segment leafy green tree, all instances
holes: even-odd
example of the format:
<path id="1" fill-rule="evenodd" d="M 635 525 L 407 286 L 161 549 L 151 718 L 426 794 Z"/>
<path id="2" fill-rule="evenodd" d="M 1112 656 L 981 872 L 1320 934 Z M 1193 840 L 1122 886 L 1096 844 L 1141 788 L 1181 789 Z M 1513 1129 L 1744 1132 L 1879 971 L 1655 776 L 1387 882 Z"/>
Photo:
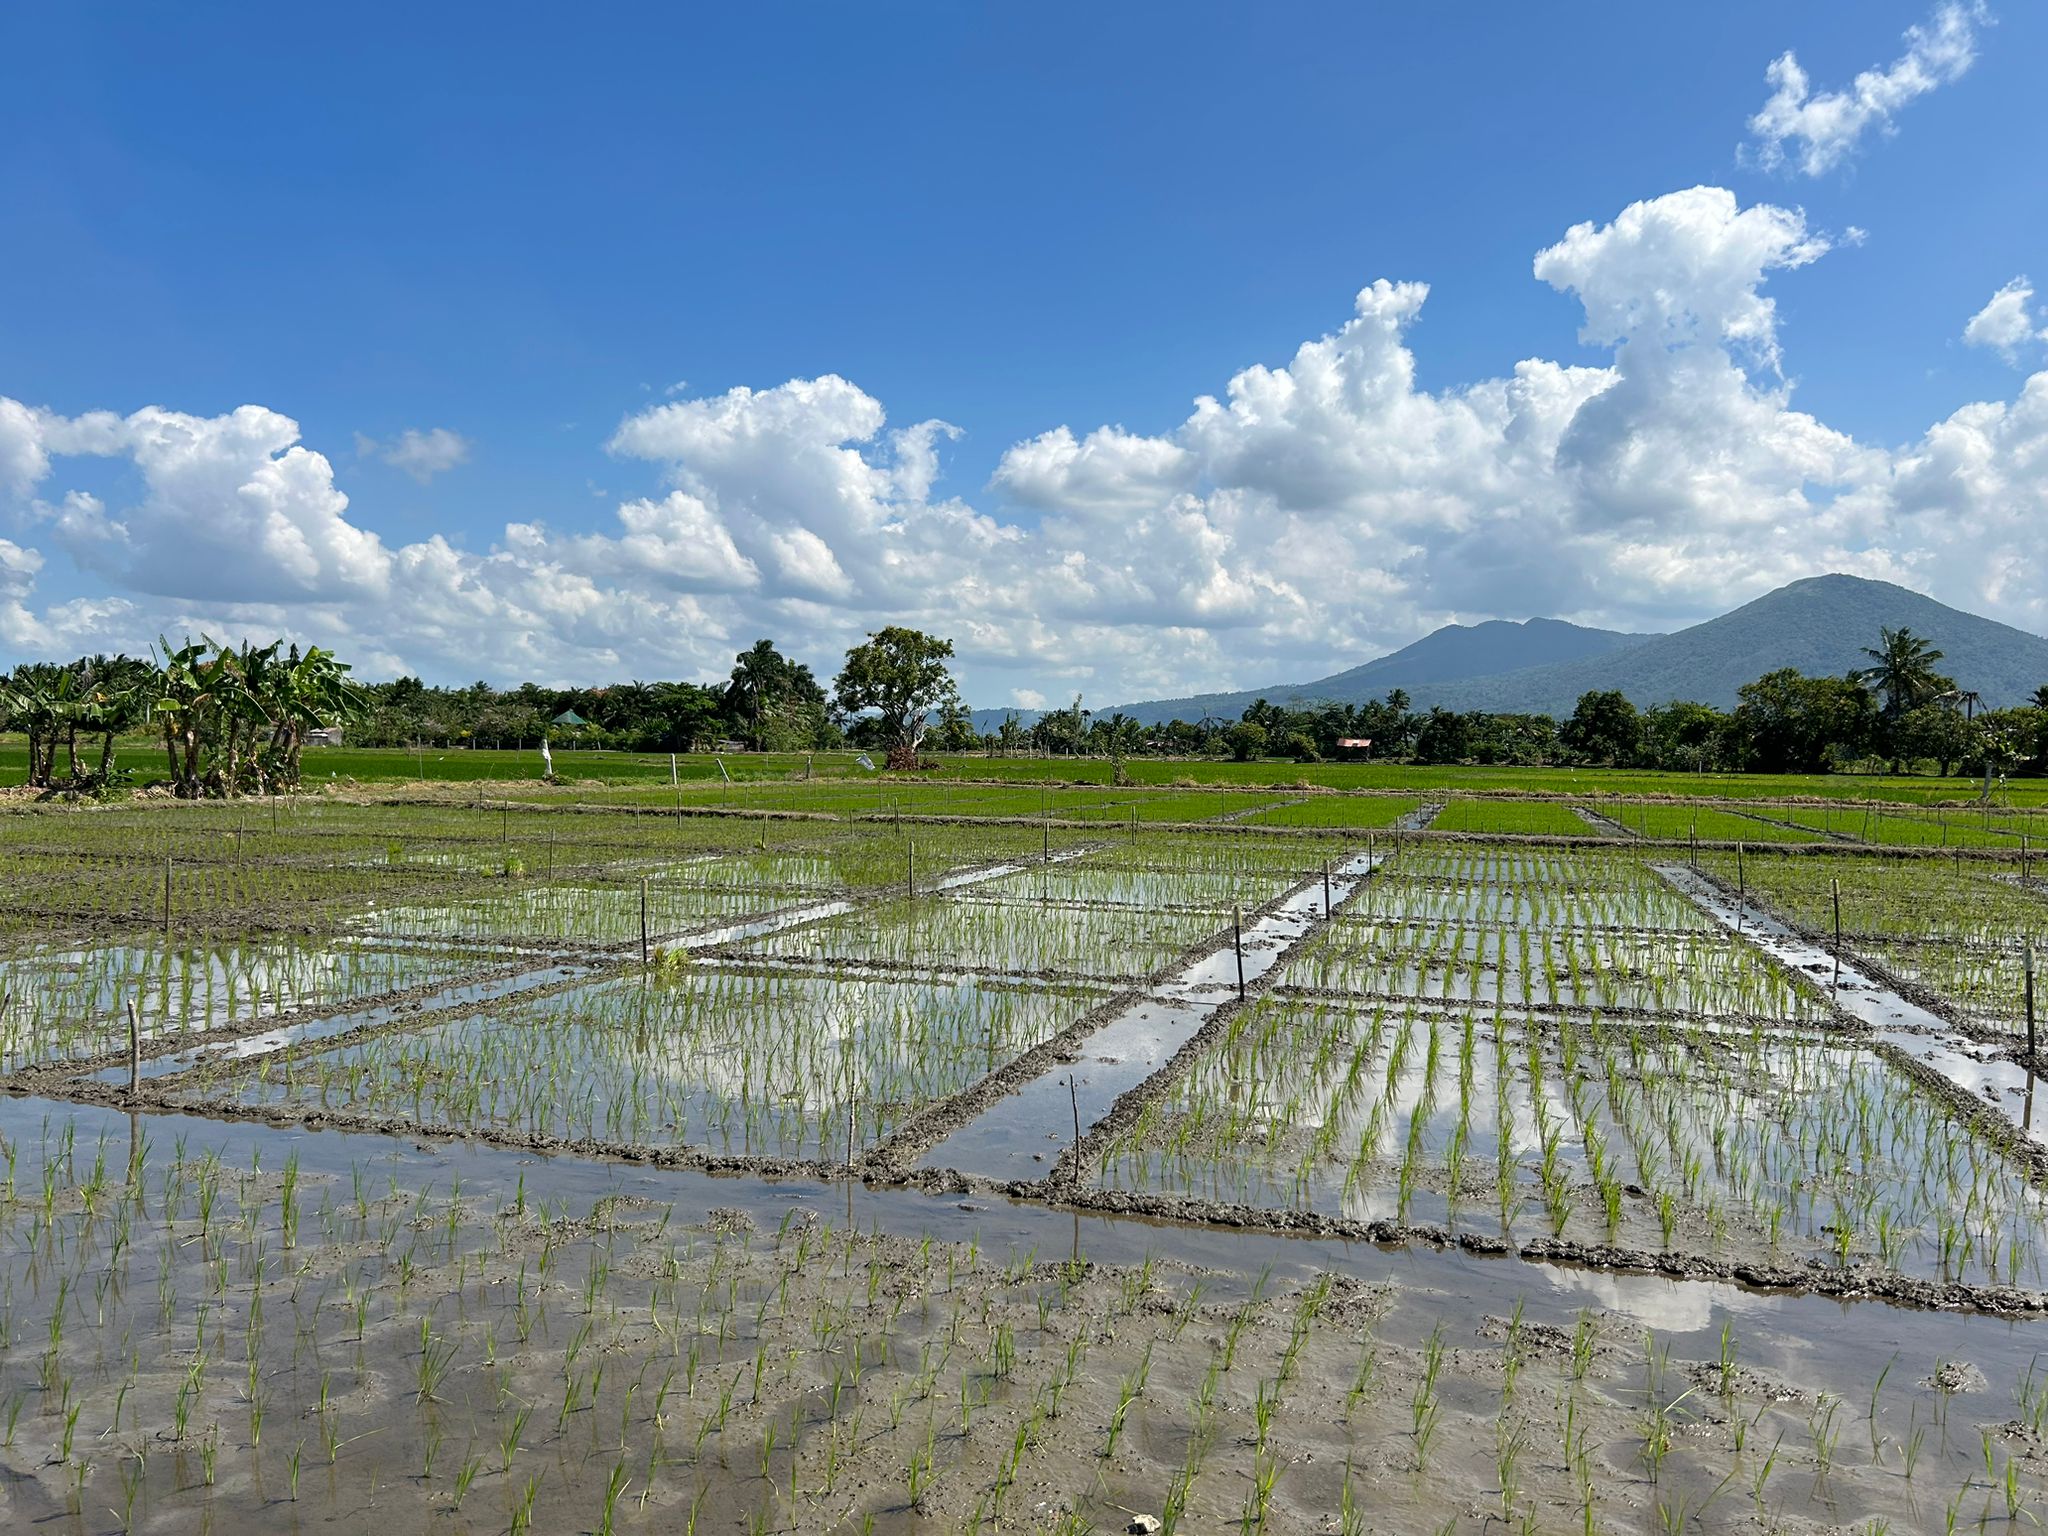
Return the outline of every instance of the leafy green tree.
<path id="1" fill-rule="evenodd" d="M 1861 757 L 1871 750 L 1879 727 L 1873 696 L 1854 678 L 1809 677 L 1792 668 L 1782 668 L 1740 688 L 1738 706 L 1730 720 L 1729 733 L 1745 770 L 1770 773 L 1817 773 Z"/>
<path id="2" fill-rule="evenodd" d="M 1084 747 L 1090 713 L 1083 706 L 1082 697 L 1077 694 L 1071 705 L 1044 713 L 1031 729 L 1030 736 L 1037 749 L 1049 755 L 1077 755 Z"/>
<path id="3" fill-rule="evenodd" d="M 1241 762 L 1252 761 L 1263 755 L 1267 745 L 1267 732 L 1264 726 L 1248 719 L 1231 726 L 1224 734 L 1224 740 L 1234 759 Z"/>
<path id="4" fill-rule="evenodd" d="M 1584 762 L 1621 766 L 1635 762 L 1640 750 L 1642 731 L 1641 719 L 1633 703 L 1619 690 L 1589 691 L 1579 698 L 1572 717 L 1559 729 L 1560 742 Z"/>
<path id="5" fill-rule="evenodd" d="M 1459 763 L 1472 755 L 1472 725 L 1468 716 L 1439 706 L 1432 708 L 1422 721 L 1415 740 L 1414 755 L 1417 761 L 1428 764 Z"/>
<path id="6" fill-rule="evenodd" d="M 1723 765 L 1729 718 L 1711 705 L 1683 701 L 1649 708 L 1643 712 L 1641 760 L 1658 769 L 1696 772 L 1713 771 Z"/>
<path id="7" fill-rule="evenodd" d="M 1978 749 L 1981 734 L 1964 713 L 1945 702 L 1935 700 L 1911 708 L 1893 724 L 1890 731 L 1891 746 L 1908 764 L 1917 759 L 1934 759 L 1941 777 L 1948 777 L 1953 766 Z"/>
<path id="8" fill-rule="evenodd" d="M 955 654 L 952 642 L 910 628 L 891 626 L 870 634 L 867 641 L 850 649 L 833 688 L 837 705 L 847 713 L 877 712 L 892 769 L 915 769 L 931 711 L 958 700 L 958 688 L 946 663 Z"/>

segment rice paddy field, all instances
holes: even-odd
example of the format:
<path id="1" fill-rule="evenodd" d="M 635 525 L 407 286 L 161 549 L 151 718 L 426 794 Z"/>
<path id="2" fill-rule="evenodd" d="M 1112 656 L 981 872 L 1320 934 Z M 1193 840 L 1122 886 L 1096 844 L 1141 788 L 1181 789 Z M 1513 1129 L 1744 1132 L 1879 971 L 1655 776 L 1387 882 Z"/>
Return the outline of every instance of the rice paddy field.
<path id="1" fill-rule="evenodd" d="M 2048 1497 L 2048 1154 L 2029 1016 L 2048 893 L 2025 808 L 1818 804 L 1801 789 L 1685 801 L 1461 782 L 1136 784 L 859 779 L 792 760 L 770 777 L 533 788 L 470 783 L 231 804 L 12 805 L 0 820 L 0 1529 L 85 1531 L 878 1532 L 2010 1531 L 2038 1526 Z"/>

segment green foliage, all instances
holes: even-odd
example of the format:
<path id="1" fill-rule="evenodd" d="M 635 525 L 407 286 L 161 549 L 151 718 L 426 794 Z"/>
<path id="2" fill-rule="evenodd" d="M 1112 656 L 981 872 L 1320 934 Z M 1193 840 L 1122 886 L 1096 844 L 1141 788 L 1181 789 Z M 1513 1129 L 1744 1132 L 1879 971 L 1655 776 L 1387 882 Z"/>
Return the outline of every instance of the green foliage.
<path id="1" fill-rule="evenodd" d="M 867 641 L 850 649 L 835 683 L 835 701 L 847 713 L 876 712 L 893 767 L 914 766 L 932 710 L 959 703 L 958 688 L 946 664 L 953 654 L 952 642 L 906 627 L 890 626 L 870 634 Z"/>

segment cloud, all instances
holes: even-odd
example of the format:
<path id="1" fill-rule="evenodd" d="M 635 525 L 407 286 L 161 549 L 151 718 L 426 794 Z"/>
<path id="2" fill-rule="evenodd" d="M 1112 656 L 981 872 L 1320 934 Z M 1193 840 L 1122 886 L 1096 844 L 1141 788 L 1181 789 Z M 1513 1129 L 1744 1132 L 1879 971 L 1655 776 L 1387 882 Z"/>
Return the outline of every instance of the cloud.
<path id="1" fill-rule="evenodd" d="M 469 461 L 474 446 L 471 441 L 446 428 L 437 427 L 426 430 L 407 429 L 396 439 L 384 444 L 359 432 L 354 439 L 358 458 L 375 458 L 404 472 L 424 486 L 438 475 Z"/>
<path id="2" fill-rule="evenodd" d="M 111 516 L 94 498 L 69 498 L 55 525 L 55 539 L 82 567 L 130 590 L 166 597 L 223 600 L 377 598 L 387 589 L 390 556 L 376 536 L 347 521 L 348 498 L 334 484 L 332 465 L 324 456 L 298 445 L 298 423 L 274 411 L 251 405 L 208 419 L 149 406 L 122 419 L 104 411 L 69 420 L 45 416 L 42 437 L 47 453 L 130 458 L 142 475 L 147 494 L 137 505 Z"/>
<path id="3" fill-rule="evenodd" d="M 0 398 L 0 493 L 10 493 L 17 497 L 26 497 L 48 472 L 48 457 L 43 442 L 43 432 L 40 414 L 12 399 Z"/>
<path id="4" fill-rule="evenodd" d="M 2020 275 L 2001 287 L 1987 304 L 1970 319 L 1963 332 L 1963 340 L 1969 345 L 1994 349 L 2010 363 L 2017 363 L 2020 347 L 2032 340 L 2048 341 L 2048 322 L 2036 331 L 2036 319 L 2048 321 L 2048 317 L 2029 311 L 2035 292 L 2026 277 Z"/>
<path id="5" fill-rule="evenodd" d="M 163 631 L 291 636 L 343 649 L 367 674 L 580 682 L 627 676 L 722 677 L 737 646 L 766 633 L 828 675 L 843 647 L 888 621 L 953 637 L 972 699 L 1131 698 L 1313 678 L 1450 621 L 1548 614 L 1621 628 L 1665 628 L 1720 611 L 1794 577 L 1837 569 L 1887 577 L 2037 629 L 2047 620 L 2031 551 L 2048 519 L 2048 372 L 2029 379 L 2013 401 L 1968 404 L 1895 450 L 1859 441 L 1797 408 L 1782 362 L 1796 350 L 1770 294 L 1774 283 L 1816 281 L 1831 241 L 1799 212 L 1696 186 L 1570 227 L 1532 258 L 1532 275 L 1582 311 L 1581 337 L 1606 355 L 1596 366 L 1525 357 L 1493 377 L 1437 390 L 1420 387 L 1413 346 L 1431 296 L 1422 281 L 1374 280 L 1340 324 L 1282 359 L 1247 365 L 1160 434 L 1055 423 L 1014 444 L 973 500 L 944 491 L 941 458 L 956 429 L 931 419 L 894 428 L 881 401 L 838 375 L 652 403 L 622 421 L 606 443 L 619 471 L 653 481 L 592 524 L 580 493 L 549 522 L 523 517 L 480 552 L 435 537 L 394 547 L 356 526 L 328 459 L 300 444 L 295 422 L 258 406 L 207 419 L 160 409 L 65 418 L 0 400 L 0 461 L 28 528 L 1 587 L 6 645 L 19 654 L 135 645 Z M 60 468 L 81 454 L 132 461 L 142 489 L 127 501 L 66 486 Z M 54 551 L 106 585 L 98 608 L 36 603 L 34 584 Z"/>
<path id="6" fill-rule="evenodd" d="M 1894 132 L 1896 114 L 1910 102 L 1960 78 L 1976 60 L 1976 24 L 1985 18 L 1982 6 L 1950 0 L 1938 6 L 1925 24 L 1909 27 L 1904 36 L 1905 52 L 1889 66 L 1861 71 L 1847 89 L 1813 94 L 1808 77 L 1790 50 L 1772 62 L 1765 73 L 1773 92 L 1760 111 L 1749 120 L 1756 160 L 1768 170 L 1790 164 L 1807 176 L 1821 176 L 1849 158 L 1868 131 Z"/>

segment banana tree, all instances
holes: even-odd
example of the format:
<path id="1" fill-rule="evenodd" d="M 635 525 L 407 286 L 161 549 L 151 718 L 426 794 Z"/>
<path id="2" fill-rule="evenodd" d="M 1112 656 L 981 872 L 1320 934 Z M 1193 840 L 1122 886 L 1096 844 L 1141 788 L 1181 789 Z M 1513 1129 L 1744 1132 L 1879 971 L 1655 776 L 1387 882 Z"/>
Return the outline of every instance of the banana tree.
<path id="1" fill-rule="evenodd" d="M 54 778 L 56 748 L 68 706 L 68 679 L 64 669 L 47 663 L 23 663 L 0 680 L 0 716 L 26 736 L 28 757 L 26 784 L 33 788 L 50 788 Z"/>
<path id="2" fill-rule="evenodd" d="M 268 721 L 271 733 L 259 759 L 260 770 L 274 786 L 293 790 L 301 781 L 301 755 L 307 737 L 312 730 L 362 719 L 371 705 L 368 696 L 348 678 L 349 666 L 338 661 L 333 652 L 314 646 L 301 654 L 294 645 L 281 662 L 271 655 L 265 662 L 261 689 L 252 690 Z"/>
<path id="3" fill-rule="evenodd" d="M 161 636 L 152 712 L 162 732 L 173 791 L 180 798 L 202 798 L 211 787 L 217 794 L 225 791 L 217 782 L 210 784 L 205 754 L 220 741 L 222 719 L 243 699 L 240 676 L 231 654 L 207 639 L 175 648 Z"/>

